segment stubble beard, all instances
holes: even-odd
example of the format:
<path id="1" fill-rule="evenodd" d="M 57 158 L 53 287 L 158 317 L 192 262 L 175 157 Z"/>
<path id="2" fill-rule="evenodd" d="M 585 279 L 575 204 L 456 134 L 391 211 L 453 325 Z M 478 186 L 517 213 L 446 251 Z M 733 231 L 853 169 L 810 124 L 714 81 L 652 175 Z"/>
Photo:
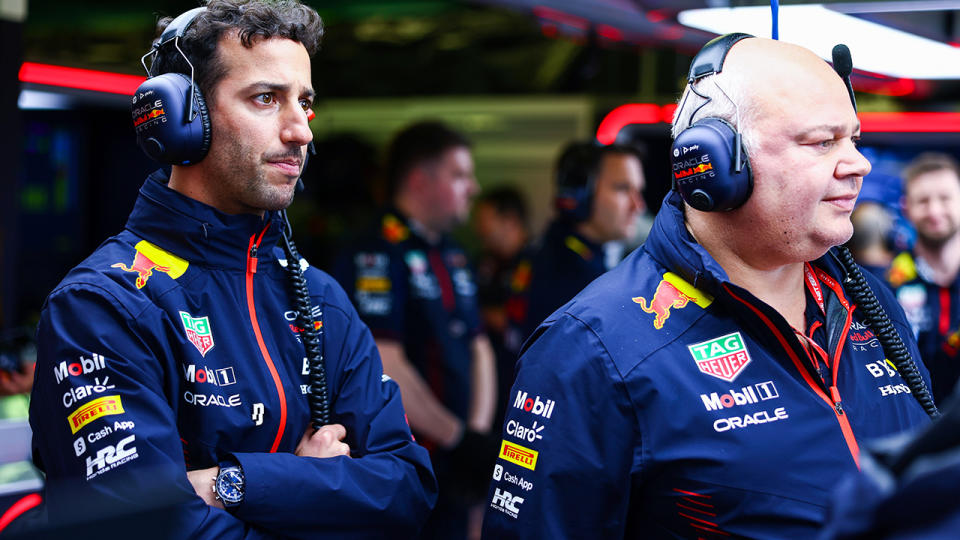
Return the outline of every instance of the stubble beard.
<path id="1" fill-rule="evenodd" d="M 945 234 L 934 236 L 928 235 L 917 230 L 917 242 L 921 244 L 929 250 L 934 251 L 940 250 L 949 242 L 956 238 L 960 232 L 960 228 L 953 226 L 950 231 Z"/>
<path id="2" fill-rule="evenodd" d="M 237 200 L 246 207 L 256 211 L 278 211 L 287 208 L 293 201 L 295 190 L 291 185 L 288 192 L 286 186 L 272 184 L 267 180 L 265 168 L 267 164 L 259 154 L 246 147 L 238 141 L 234 141 L 224 154 L 222 161 L 222 176 L 227 176 L 219 180 L 226 186 L 230 186 Z"/>

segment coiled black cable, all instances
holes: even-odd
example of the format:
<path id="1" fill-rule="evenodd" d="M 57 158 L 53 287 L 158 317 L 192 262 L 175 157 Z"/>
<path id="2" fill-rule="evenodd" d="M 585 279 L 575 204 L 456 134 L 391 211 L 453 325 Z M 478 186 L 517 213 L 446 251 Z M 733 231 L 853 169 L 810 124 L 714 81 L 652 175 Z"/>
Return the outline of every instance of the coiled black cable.
<path id="1" fill-rule="evenodd" d="M 283 220 L 282 238 L 287 259 L 286 271 L 292 288 L 297 320 L 302 329 L 301 335 L 309 365 L 309 376 L 310 388 L 307 396 L 310 409 L 310 416 L 313 427 L 317 429 L 330 423 L 330 412 L 329 397 L 323 353 L 322 338 L 323 329 L 321 316 L 320 323 L 316 328 L 311 309 L 310 296 L 300 263 L 301 258 L 291 237 L 291 228 L 285 210 L 282 212 Z"/>
<path id="2" fill-rule="evenodd" d="M 836 254 L 846 273 L 843 285 L 860 309 L 867 324 L 878 339 L 887 358 L 894 364 L 915 398 L 931 418 L 938 418 L 940 414 L 928 389 L 914 361 L 899 335 L 864 278 L 852 255 L 846 247 L 837 246 Z"/>

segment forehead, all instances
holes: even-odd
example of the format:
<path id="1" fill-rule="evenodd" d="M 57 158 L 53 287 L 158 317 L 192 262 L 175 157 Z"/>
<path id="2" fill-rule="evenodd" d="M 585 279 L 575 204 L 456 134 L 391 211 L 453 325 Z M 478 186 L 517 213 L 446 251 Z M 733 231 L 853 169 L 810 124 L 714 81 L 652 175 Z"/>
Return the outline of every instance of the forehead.
<path id="1" fill-rule="evenodd" d="M 441 155 L 439 161 L 444 164 L 450 166 L 469 168 L 472 167 L 472 156 L 469 148 L 462 146 L 453 146 L 444 151 Z"/>
<path id="2" fill-rule="evenodd" d="M 632 183 L 637 183 L 642 182 L 642 171 L 639 160 L 636 156 L 628 153 L 610 152 L 603 155 L 600 164 L 598 179 L 609 179 L 609 181 L 628 180 Z"/>
<path id="3" fill-rule="evenodd" d="M 960 191 L 960 179 L 955 172 L 949 169 L 939 169 L 920 174 L 907 183 L 906 190 L 908 196 L 912 196 L 926 195 L 932 192 L 937 192 L 946 191 L 951 192 Z"/>
<path id="4" fill-rule="evenodd" d="M 236 32 L 228 32 L 223 35 L 218 43 L 217 55 L 226 72 L 220 84 L 241 86 L 257 81 L 290 85 L 298 91 L 311 88 L 311 77 L 310 58 L 304 46 L 300 43 L 286 38 L 276 37 L 254 39 L 252 47 L 245 47 L 241 42 Z"/>
<path id="5" fill-rule="evenodd" d="M 799 69 L 775 80 L 754 87 L 756 111 L 761 124 L 773 124 L 772 129 L 791 137 L 818 126 L 837 126 L 852 132 L 858 124 L 858 120 L 845 85 L 842 80 L 825 65 L 826 70 L 806 71 Z"/>

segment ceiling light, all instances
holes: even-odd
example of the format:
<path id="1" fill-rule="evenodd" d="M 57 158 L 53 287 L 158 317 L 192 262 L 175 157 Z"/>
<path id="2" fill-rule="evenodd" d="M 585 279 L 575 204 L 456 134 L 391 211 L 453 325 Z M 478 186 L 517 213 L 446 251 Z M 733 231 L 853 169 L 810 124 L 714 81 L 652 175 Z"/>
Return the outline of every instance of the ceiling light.
<path id="1" fill-rule="evenodd" d="M 832 60 L 831 50 L 838 43 L 845 43 L 850 49 L 855 69 L 895 77 L 918 79 L 960 79 L 960 48 L 835 11 L 819 5 L 780 6 L 779 33 L 780 40 L 804 46 L 828 61 Z M 682 11 L 678 15 L 679 22 L 687 26 L 719 34 L 734 32 L 744 32 L 763 37 L 770 35 L 771 23 L 770 8 L 765 6 L 699 9 Z"/>

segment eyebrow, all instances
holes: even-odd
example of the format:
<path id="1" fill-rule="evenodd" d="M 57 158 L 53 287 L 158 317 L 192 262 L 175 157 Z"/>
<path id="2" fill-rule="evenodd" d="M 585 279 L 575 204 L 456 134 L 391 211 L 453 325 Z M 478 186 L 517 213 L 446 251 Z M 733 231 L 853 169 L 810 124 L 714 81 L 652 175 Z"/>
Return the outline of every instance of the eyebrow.
<path id="1" fill-rule="evenodd" d="M 839 124 L 823 124 L 809 128 L 799 133 L 797 137 L 802 138 L 809 136 L 814 133 L 825 131 L 829 133 L 837 133 L 846 131 L 846 126 Z M 859 121 L 855 125 L 852 134 L 861 131 L 861 125 Z"/>
<path id="2" fill-rule="evenodd" d="M 292 86 L 288 84 L 273 83 L 266 81 L 259 81 L 250 84 L 244 89 L 247 91 L 252 91 L 259 90 L 270 91 L 280 93 L 288 93 L 292 90 Z M 311 88 L 307 87 L 300 94 L 306 97 L 313 99 L 316 95 L 315 91 Z"/>

